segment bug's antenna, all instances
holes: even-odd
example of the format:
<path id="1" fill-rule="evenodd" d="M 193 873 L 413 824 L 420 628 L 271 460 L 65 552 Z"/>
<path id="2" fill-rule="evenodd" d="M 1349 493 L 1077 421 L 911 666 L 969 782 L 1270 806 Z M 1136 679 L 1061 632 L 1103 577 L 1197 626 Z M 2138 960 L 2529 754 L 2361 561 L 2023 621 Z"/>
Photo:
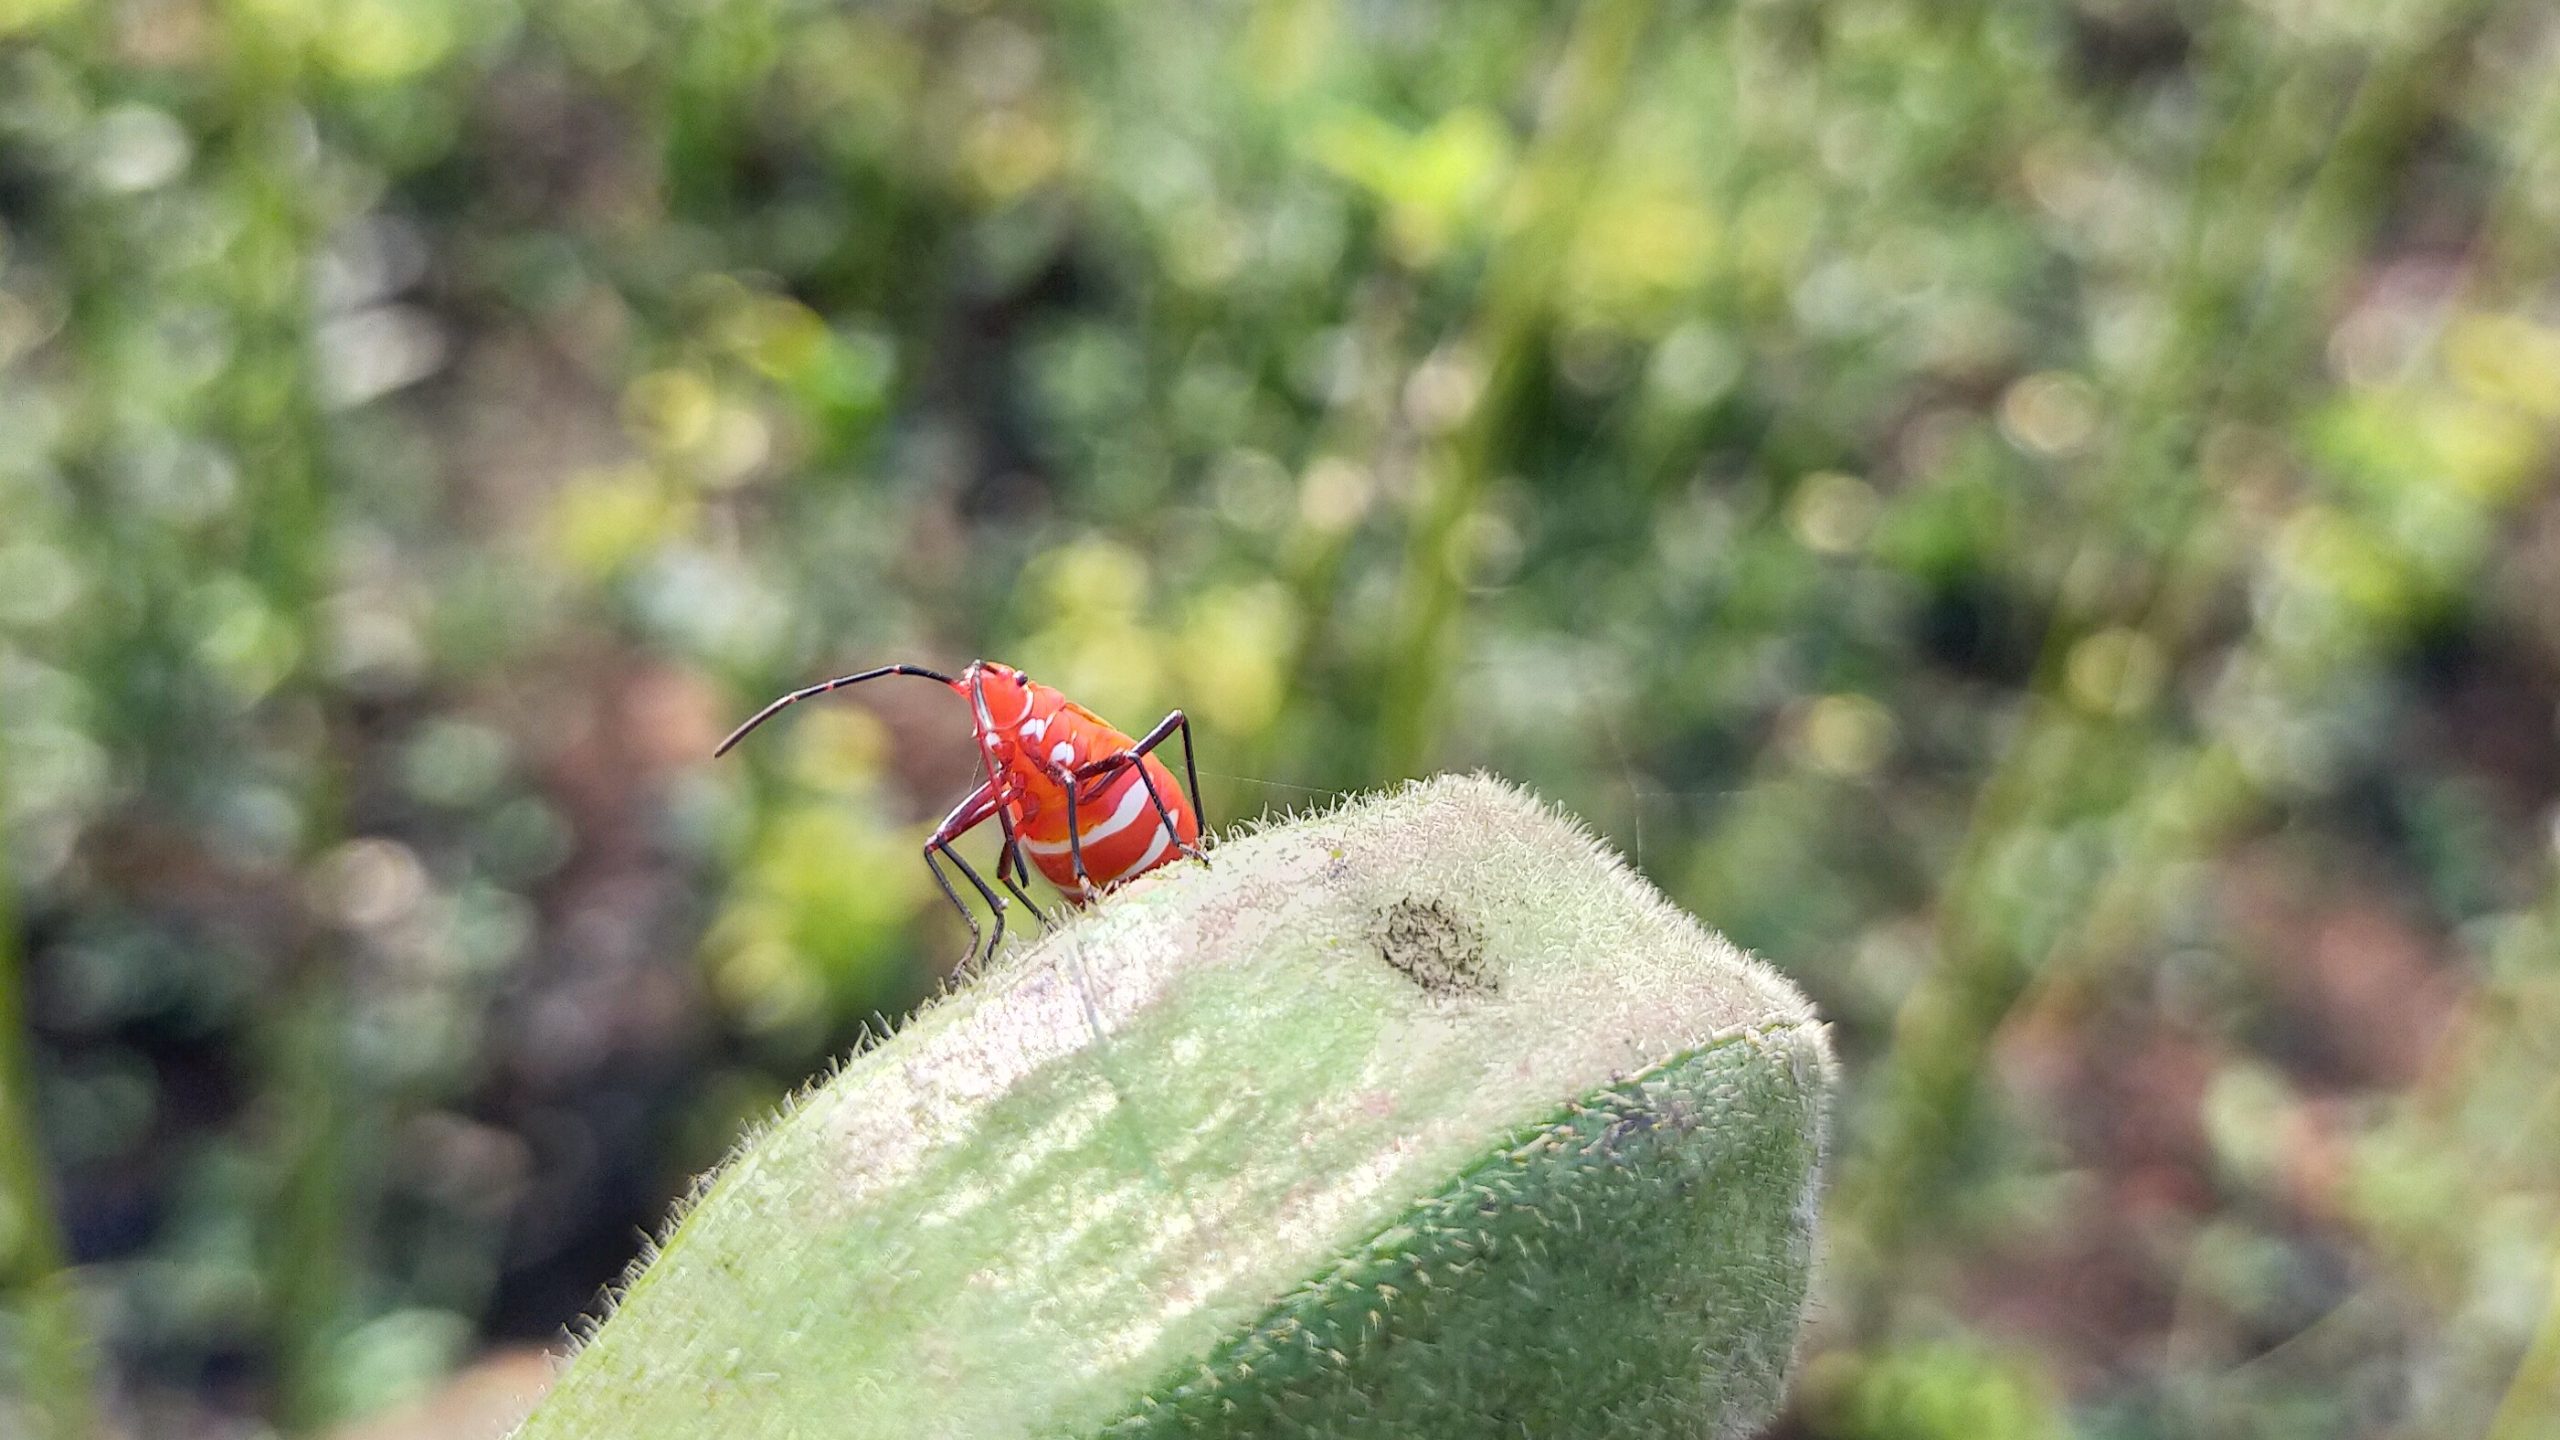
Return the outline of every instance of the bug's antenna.
<path id="1" fill-rule="evenodd" d="M 914 675 L 949 685 L 956 683 L 951 677 L 924 667 L 905 664 L 893 664 L 854 674 L 834 678 L 782 695 L 737 727 L 713 752 L 715 758 L 724 755 L 750 732 L 789 705 L 859 683 L 893 674 Z"/>

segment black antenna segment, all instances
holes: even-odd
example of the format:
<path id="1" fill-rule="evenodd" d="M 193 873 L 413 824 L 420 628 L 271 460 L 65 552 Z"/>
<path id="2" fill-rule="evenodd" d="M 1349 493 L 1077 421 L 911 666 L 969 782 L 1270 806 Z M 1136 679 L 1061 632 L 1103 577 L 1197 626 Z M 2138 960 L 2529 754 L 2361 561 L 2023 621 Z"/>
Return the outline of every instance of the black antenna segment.
<path id="1" fill-rule="evenodd" d="M 891 675 L 911 675 L 933 680 L 946 685 L 955 683 L 951 677 L 924 667 L 906 664 L 893 664 L 820 682 L 780 696 L 735 729 L 714 751 L 714 757 L 723 756 L 753 730 L 787 706 L 863 682 Z"/>

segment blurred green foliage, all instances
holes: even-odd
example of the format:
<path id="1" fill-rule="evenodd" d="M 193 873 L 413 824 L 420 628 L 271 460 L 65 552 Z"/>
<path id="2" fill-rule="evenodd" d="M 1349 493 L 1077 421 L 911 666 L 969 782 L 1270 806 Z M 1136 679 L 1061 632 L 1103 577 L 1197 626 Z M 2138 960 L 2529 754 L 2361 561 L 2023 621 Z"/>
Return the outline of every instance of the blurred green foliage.
<path id="1" fill-rule="evenodd" d="M 1855 1090 L 1836 1167 L 1829 1291 L 1791 1434 L 2532 1435 L 2552 1428 L 2560 1216 L 2559 585 L 2560 29 L 2530 0 L 2113 0 L 1164 6 L 741 0 L 0 0 L 0 801 L 31 1060 L 0 1105 L 45 1147 L 0 1205 L 0 1389 L 68 1407 L 55 1231 L 113 1414 L 142 1434 L 329 1422 L 415 1392 L 489 1340 L 554 1334 L 748 1115 L 929 988 L 961 941 L 910 854 L 970 774 L 961 714 L 922 687 L 802 716 L 716 767 L 710 741 L 773 689 L 881 659 L 1014 661 L 1131 728 L 1188 707 L 1219 822 L 1432 768 L 1488 765 L 1591 817 L 1682 903 L 1796 974 L 1836 1021 Z"/>

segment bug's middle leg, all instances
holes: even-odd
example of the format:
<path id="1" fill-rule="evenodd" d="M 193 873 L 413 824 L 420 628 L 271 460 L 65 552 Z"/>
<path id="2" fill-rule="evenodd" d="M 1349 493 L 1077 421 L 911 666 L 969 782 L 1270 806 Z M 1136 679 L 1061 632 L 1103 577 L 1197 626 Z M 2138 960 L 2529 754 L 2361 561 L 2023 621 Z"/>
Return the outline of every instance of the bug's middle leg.
<path id="1" fill-rule="evenodd" d="M 1089 896 L 1094 890 L 1093 882 L 1087 870 L 1081 846 L 1082 828 L 1078 814 L 1078 783 L 1074 772 L 1061 772 L 1060 777 L 1066 800 L 1069 842 L 1073 871 L 1081 892 Z"/>
<path id="2" fill-rule="evenodd" d="M 1022 887 L 1021 880 L 1029 878 L 1030 868 L 1022 850 L 1020 839 L 1005 811 L 1000 807 L 995 814 L 1003 831 L 1003 844 L 996 871 L 996 879 L 1013 897 L 1025 906 L 1044 931 L 1052 927 L 1052 917 Z"/>

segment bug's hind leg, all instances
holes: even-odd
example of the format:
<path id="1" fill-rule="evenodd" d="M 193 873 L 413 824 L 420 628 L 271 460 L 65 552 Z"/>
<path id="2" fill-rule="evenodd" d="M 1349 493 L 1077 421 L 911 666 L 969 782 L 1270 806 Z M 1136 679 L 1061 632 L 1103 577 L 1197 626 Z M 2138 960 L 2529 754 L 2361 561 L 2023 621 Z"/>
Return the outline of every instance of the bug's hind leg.
<path id="1" fill-rule="evenodd" d="M 1187 794 L 1196 823 L 1205 836 L 1208 822 L 1200 806 L 1198 778 L 1189 721 L 1184 711 L 1175 708 L 1129 748 L 1078 768 L 1074 773 L 1078 780 L 1090 779 L 1126 765 L 1134 765 L 1163 826 L 1184 855 L 1207 865 L 1208 857 L 1200 846 L 1180 839 L 1180 829 L 1151 774 L 1140 761 L 1177 732 L 1181 735 Z"/>
<path id="2" fill-rule="evenodd" d="M 1208 864 L 1208 858 L 1199 846 L 1181 839 L 1179 828 L 1171 811 L 1157 787 L 1151 772 L 1135 758 L 1133 753 L 1132 764 L 1153 805 L 1159 820 L 1168 835 L 1172 837 L 1178 850 L 1187 857 Z"/>

